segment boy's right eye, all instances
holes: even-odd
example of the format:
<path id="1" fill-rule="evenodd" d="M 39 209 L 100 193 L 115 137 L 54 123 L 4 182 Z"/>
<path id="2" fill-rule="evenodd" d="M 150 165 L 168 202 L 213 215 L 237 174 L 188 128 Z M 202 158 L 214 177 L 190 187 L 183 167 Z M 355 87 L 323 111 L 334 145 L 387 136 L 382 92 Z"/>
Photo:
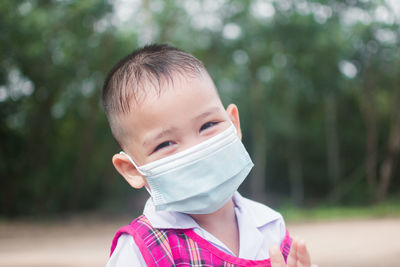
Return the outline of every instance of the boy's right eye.
<path id="1" fill-rule="evenodd" d="M 171 141 L 167 141 L 165 142 L 164 142 L 160 144 L 154 149 L 152 153 L 153 153 L 159 150 L 168 146 L 172 145 L 174 143 Z"/>

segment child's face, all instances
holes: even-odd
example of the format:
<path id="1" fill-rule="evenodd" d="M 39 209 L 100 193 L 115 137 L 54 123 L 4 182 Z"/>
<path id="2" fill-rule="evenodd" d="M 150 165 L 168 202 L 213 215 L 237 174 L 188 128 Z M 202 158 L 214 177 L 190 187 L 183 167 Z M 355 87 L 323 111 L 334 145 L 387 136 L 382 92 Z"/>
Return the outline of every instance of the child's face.
<path id="1" fill-rule="evenodd" d="M 122 128 L 125 134 L 124 138 L 125 150 L 139 166 L 146 164 L 186 149 L 199 143 L 221 132 L 229 127 L 231 122 L 236 126 L 239 137 L 241 137 L 240 126 L 237 107 L 232 104 L 225 110 L 218 96 L 213 83 L 209 77 L 205 75 L 194 78 L 184 78 L 180 75 L 176 75 L 173 82 L 165 83 L 160 96 L 149 89 L 144 101 L 135 106 L 130 113 L 120 118 Z M 125 155 L 117 154 L 113 158 L 113 163 L 116 168 L 133 187 L 139 188 L 146 184 L 145 178 L 140 175 Z"/>

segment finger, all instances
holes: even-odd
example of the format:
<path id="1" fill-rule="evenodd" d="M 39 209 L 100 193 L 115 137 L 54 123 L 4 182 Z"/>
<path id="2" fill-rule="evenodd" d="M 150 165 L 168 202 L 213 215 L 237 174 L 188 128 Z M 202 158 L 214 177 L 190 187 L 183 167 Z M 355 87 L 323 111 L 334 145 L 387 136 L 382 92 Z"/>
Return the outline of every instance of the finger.
<path id="1" fill-rule="evenodd" d="M 290 267 L 296 267 L 297 265 L 297 250 L 298 244 L 297 240 L 295 240 L 293 239 L 290 249 L 289 256 L 288 254 L 287 261 L 287 266 Z"/>
<path id="2" fill-rule="evenodd" d="M 310 267 L 311 263 L 310 256 L 305 243 L 304 241 L 300 241 L 298 242 L 297 251 L 297 259 L 299 263 L 299 267 Z"/>
<path id="3" fill-rule="evenodd" d="M 269 251 L 271 262 L 271 267 L 284 267 L 286 266 L 284 260 L 284 259 L 280 250 L 277 246 L 273 246 L 271 247 L 270 247 Z"/>

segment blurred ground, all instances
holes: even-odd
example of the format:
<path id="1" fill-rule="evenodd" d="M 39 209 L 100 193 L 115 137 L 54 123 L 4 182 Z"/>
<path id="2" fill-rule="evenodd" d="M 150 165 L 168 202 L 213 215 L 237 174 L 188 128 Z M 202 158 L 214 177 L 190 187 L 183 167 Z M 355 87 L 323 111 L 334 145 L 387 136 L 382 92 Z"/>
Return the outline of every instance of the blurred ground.
<path id="1" fill-rule="evenodd" d="M 361 266 L 366 267 L 400 267 L 400 218 L 395 219 L 376 219 L 362 220 L 342 221 L 320 222 L 287 225 L 294 237 L 298 236 L 305 239 L 311 253 L 312 261 L 316 263 L 321 267 L 348 267 L 353 266 L 357 267 Z"/>
<path id="2" fill-rule="evenodd" d="M 69 266 L 78 267 L 104 266 L 107 261 L 111 240 L 118 227 L 128 222 L 130 219 L 121 219 L 113 221 L 95 220 L 91 218 L 80 218 L 71 220 L 45 223 L 5 222 L 0 222 L 0 267 L 35 266 L 48 267 Z M 291 234 L 305 239 L 312 254 L 313 262 L 318 263 L 320 267 L 339 266 L 343 267 L 352 266 L 374 267 L 381 266 L 387 267 L 394 266 L 400 266 L 400 218 L 395 219 L 372 219 L 345 221 L 314 222 L 300 223 L 288 223 Z"/>

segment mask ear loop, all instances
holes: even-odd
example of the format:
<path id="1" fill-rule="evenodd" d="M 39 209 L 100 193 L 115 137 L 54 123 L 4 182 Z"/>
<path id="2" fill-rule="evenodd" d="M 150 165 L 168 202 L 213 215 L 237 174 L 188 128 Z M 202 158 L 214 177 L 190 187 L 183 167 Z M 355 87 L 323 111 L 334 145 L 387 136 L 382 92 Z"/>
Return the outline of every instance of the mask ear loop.
<path id="1" fill-rule="evenodd" d="M 141 171 L 139 167 L 128 154 L 123 151 L 119 152 L 119 154 L 125 155 L 134 166 L 141 175 L 146 176 L 146 173 L 142 172 L 144 171 Z"/>
<path id="2" fill-rule="evenodd" d="M 144 176 L 146 176 L 146 174 L 140 170 L 139 166 L 138 166 L 128 154 L 123 151 L 120 151 L 122 152 L 118 152 L 120 153 L 118 154 L 125 155 L 134 166 L 137 170 L 138 172 Z M 148 189 L 146 185 L 145 188 L 150 195 L 151 195 L 151 192 L 149 188 Z"/>
<path id="3" fill-rule="evenodd" d="M 237 134 L 237 130 L 232 120 L 230 120 L 230 127 L 232 127 L 234 131 L 235 134 Z"/>

